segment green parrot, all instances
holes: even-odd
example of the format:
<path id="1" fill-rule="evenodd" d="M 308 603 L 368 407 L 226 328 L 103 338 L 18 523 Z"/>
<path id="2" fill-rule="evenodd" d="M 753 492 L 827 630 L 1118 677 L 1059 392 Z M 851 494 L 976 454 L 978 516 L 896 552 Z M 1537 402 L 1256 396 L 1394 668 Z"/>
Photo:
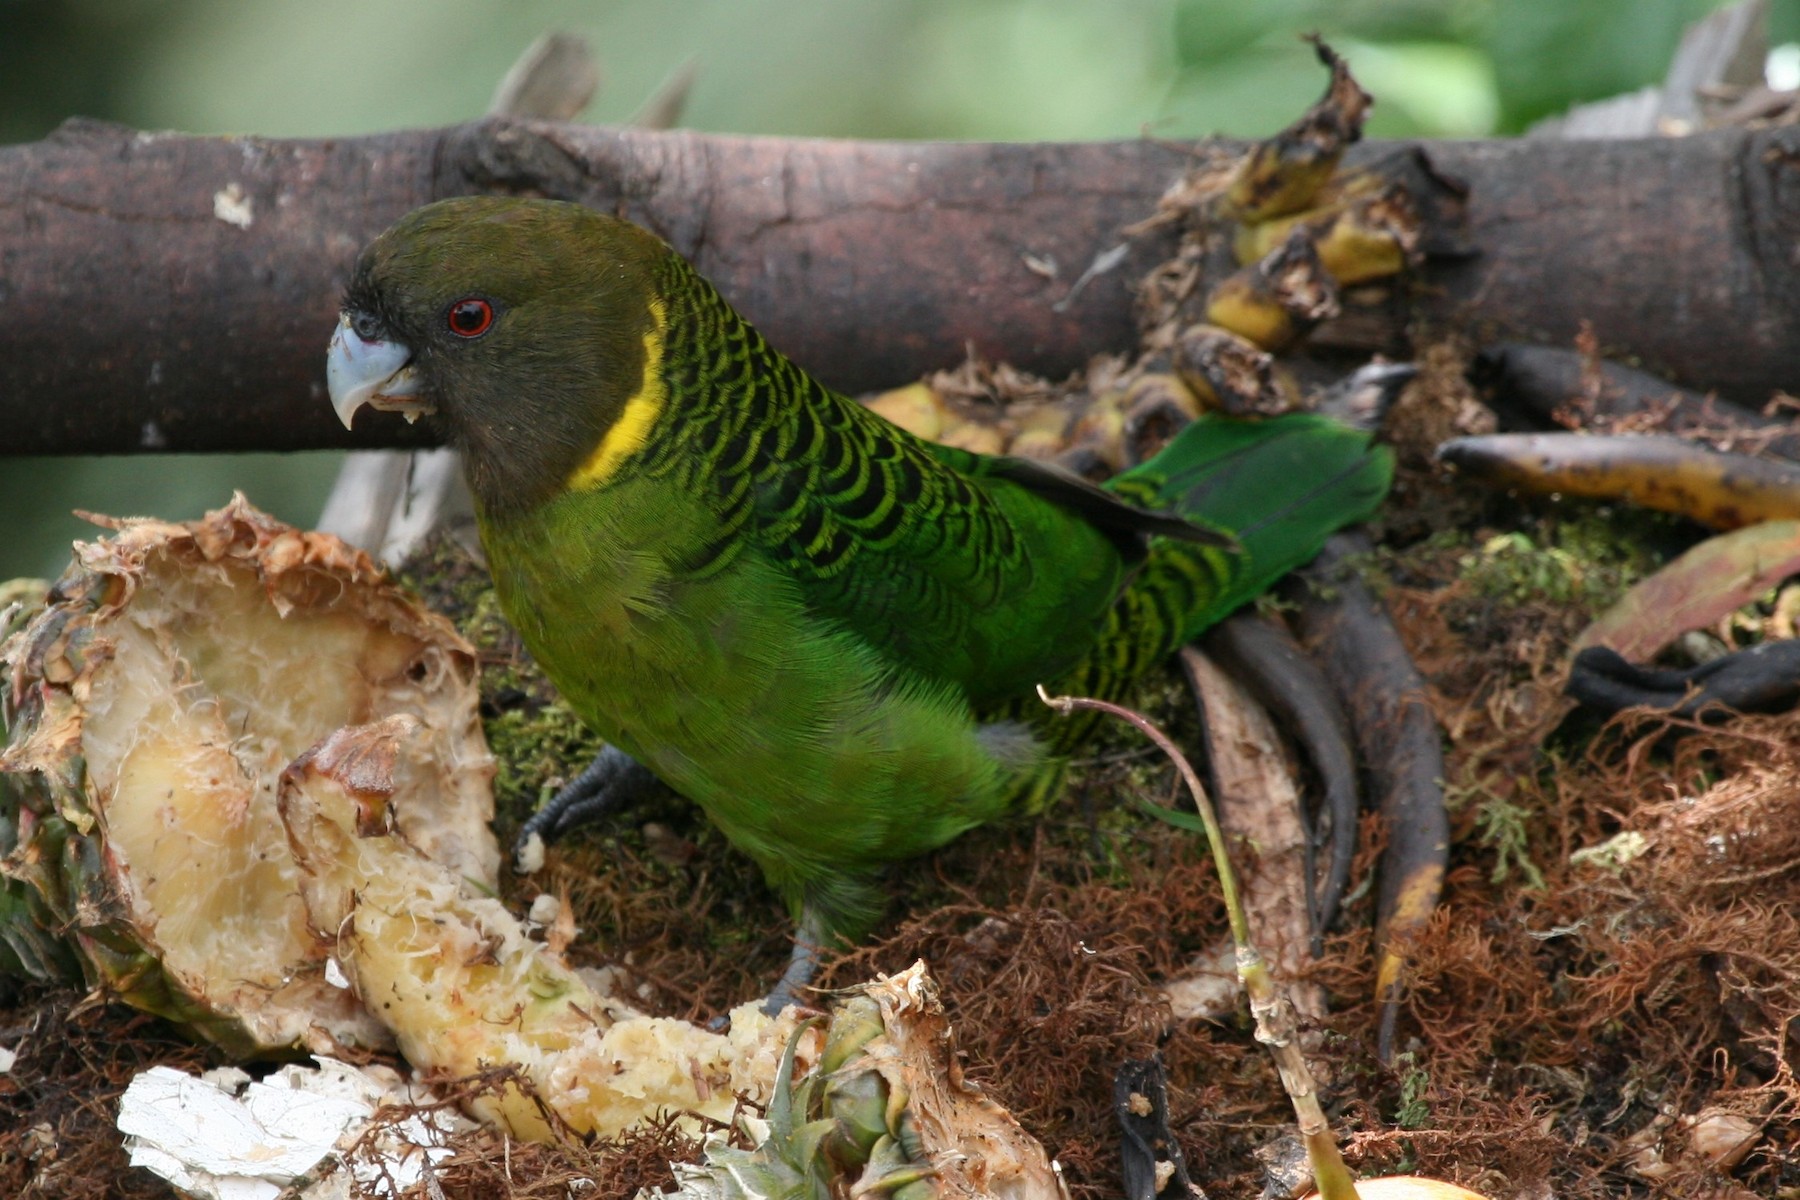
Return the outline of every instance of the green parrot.
<path id="1" fill-rule="evenodd" d="M 920 440 L 820 384 L 765 342 L 672 248 L 638 226 L 571 203 L 471 196 L 435 203 L 403 217 L 362 252 L 327 357 L 331 401 L 347 428 L 360 407 L 436 416 L 464 464 L 500 604 L 560 694 L 610 745 L 537 829 L 658 779 L 693 801 L 764 873 L 802 928 L 788 982 L 803 982 L 814 946 L 861 937 L 881 911 L 880 872 L 991 820 L 1039 809 L 1057 794 L 1070 734 L 1035 701 L 1034 688 L 1107 697 L 1316 553 L 1331 531 L 1369 516 L 1389 487 L 1392 456 L 1363 433 L 1314 414 L 1250 422 L 1202 416 L 1152 459 L 1099 487 L 1039 461 L 976 454 Z"/>

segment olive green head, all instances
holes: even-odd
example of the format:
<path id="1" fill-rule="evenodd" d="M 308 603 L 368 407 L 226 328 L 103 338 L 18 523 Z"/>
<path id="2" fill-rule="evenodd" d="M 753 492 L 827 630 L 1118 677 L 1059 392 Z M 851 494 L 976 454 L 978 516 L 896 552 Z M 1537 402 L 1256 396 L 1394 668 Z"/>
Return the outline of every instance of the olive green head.
<path id="1" fill-rule="evenodd" d="M 429 204 L 402 218 L 363 250 L 348 288 L 327 364 L 332 402 L 347 427 L 363 405 L 408 415 L 437 414 L 449 441 L 461 451 L 476 495 L 491 512 L 526 507 L 552 495 L 592 454 L 645 384 L 664 310 L 661 292 L 674 253 L 659 239 L 630 223 L 571 203 L 500 197 L 465 197 Z"/>

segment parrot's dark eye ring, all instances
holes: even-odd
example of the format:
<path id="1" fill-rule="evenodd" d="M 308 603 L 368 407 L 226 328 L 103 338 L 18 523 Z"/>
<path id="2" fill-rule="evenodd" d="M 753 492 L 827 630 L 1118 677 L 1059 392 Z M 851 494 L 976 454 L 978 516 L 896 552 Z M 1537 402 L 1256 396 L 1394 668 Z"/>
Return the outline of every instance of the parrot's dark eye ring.
<path id="1" fill-rule="evenodd" d="M 461 338 L 470 339 L 482 336 L 491 326 L 495 316 L 493 306 L 488 300 L 478 297 L 466 297 L 451 304 L 446 313 L 446 322 L 450 332 Z"/>

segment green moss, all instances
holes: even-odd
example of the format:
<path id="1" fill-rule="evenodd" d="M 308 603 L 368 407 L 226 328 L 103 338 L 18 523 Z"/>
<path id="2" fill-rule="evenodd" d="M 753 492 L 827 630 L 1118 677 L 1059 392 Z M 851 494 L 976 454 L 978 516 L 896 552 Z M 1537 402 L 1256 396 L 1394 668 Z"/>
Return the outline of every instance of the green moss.
<path id="1" fill-rule="evenodd" d="M 1658 543 L 1668 540 L 1669 522 L 1635 510 L 1627 513 L 1604 507 L 1592 507 L 1544 517 L 1524 529 L 1494 535 L 1459 560 L 1459 575 L 1481 596 L 1513 604 L 1540 603 L 1574 606 L 1595 615 L 1616 601 L 1630 585 L 1660 566 Z"/>
<path id="2" fill-rule="evenodd" d="M 1401 1073 L 1399 1102 L 1394 1115 L 1394 1124 L 1403 1129 L 1421 1129 L 1430 1126 L 1431 1108 L 1429 1101 L 1431 1078 L 1429 1072 L 1418 1065 L 1414 1053 L 1409 1051 L 1396 1056 L 1396 1067 Z"/>
<path id="3" fill-rule="evenodd" d="M 1453 811 L 1471 800 L 1477 801 L 1474 811 L 1476 840 L 1494 853 L 1494 864 L 1489 875 L 1490 882 L 1500 885 L 1516 875 L 1519 887 L 1542 892 L 1547 885 L 1542 871 L 1531 856 L 1531 827 L 1534 820 L 1543 819 L 1541 815 L 1513 802 L 1507 797 L 1486 788 L 1479 788 L 1468 794 L 1446 796 Z"/>

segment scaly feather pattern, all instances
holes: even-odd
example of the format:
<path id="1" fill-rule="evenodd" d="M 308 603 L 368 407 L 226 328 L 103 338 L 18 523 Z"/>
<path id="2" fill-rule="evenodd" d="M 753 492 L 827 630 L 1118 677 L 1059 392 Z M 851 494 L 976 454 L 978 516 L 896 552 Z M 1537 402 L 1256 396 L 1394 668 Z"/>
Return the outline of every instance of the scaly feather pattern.
<path id="1" fill-rule="evenodd" d="M 663 342 L 663 379 L 670 401 L 635 470 L 711 500 L 719 522 L 716 533 L 682 571 L 695 578 L 726 569 L 743 553 L 770 556 L 792 575 L 814 614 L 849 627 L 901 667 L 959 685 L 972 703 L 1012 696 L 1079 660 L 1118 595 L 1125 573 L 1144 556 L 1144 533 L 1169 528 L 1190 539 L 1202 535 L 1121 503 L 1115 497 L 1031 462 L 985 458 L 924 442 L 821 385 L 772 348 L 683 259 L 669 257 L 659 289 L 670 311 Z M 1108 513 L 1107 524 L 1069 505 L 1044 501 L 1061 489 Z M 1211 561 L 1224 573 L 1230 565 L 1216 550 Z"/>

